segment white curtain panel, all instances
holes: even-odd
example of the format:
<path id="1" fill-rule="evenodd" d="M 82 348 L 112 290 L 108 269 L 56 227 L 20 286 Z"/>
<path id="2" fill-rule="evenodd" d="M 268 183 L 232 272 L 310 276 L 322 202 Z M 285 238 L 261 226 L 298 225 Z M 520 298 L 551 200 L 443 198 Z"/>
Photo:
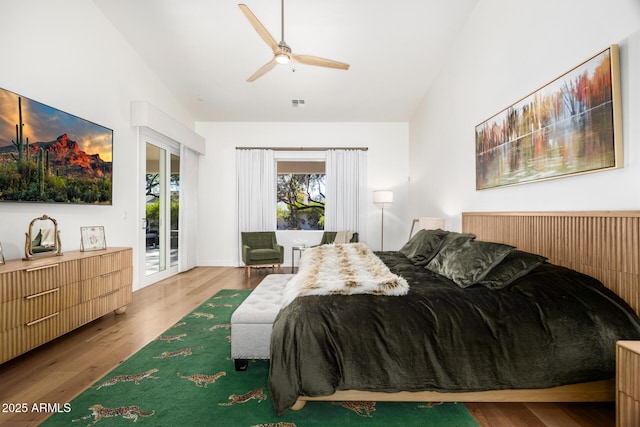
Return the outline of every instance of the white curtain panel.
<path id="1" fill-rule="evenodd" d="M 240 239 L 240 232 L 247 231 L 275 231 L 277 226 L 277 212 L 276 205 L 277 201 L 276 186 L 276 164 L 273 150 L 265 149 L 237 149 L 236 154 L 238 208 L 238 239 Z M 238 245 L 239 257 L 241 261 L 241 245 Z"/>
<path id="2" fill-rule="evenodd" d="M 178 265 L 178 271 L 183 272 L 191 269 L 197 265 L 198 214 L 198 174 L 199 154 L 181 143 L 180 150 L 180 164 L 179 223 L 178 246 L 179 250 Z"/>
<path id="3" fill-rule="evenodd" d="M 363 150 L 328 150 L 326 158 L 326 193 L 325 216 L 325 230 L 332 231 L 351 230 L 359 233 L 361 240 L 366 234 L 366 211 L 367 161 L 367 152 Z"/>

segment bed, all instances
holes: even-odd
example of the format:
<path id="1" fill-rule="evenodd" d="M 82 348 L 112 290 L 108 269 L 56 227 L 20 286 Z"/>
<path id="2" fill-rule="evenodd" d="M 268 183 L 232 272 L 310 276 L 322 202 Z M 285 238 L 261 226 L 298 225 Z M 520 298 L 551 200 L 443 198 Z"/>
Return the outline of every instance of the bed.
<path id="1" fill-rule="evenodd" d="M 494 213 L 464 213 L 458 247 L 444 242 L 427 261 L 406 251 L 376 253 L 389 270 L 409 284 L 407 295 L 380 295 L 373 293 L 353 295 L 309 295 L 292 299 L 280 312 L 273 325 L 269 385 L 276 413 L 302 408 L 307 400 L 445 401 L 614 401 L 615 340 L 640 338 L 640 321 L 637 316 L 640 291 L 639 286 L 640 212 Z M 499 255 L 487 261 L 488 274 L 460 278 L 448 270 L 450 256 L 470 242 L 491 242 Z M 531 265 L 512 280 L 491 281 L 490 271 L 497 271 L 504 261 L 531 255 Z"/>

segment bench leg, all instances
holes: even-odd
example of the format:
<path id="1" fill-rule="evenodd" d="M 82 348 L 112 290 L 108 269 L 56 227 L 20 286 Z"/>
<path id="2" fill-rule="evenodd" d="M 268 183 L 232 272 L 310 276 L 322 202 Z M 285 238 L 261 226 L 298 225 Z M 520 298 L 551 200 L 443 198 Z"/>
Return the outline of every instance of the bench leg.
<path id="1" fill-rule="evenodd" d="M 235 369 L 237 371 L 246 371 L 248 367 L 248 360 L 246 359 L 234 359 Z"/>

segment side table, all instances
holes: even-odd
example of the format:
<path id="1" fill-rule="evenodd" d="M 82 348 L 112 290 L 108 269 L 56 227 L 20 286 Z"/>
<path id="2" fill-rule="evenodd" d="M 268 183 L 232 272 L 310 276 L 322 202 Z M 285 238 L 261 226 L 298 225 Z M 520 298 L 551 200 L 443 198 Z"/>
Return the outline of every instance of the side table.
<path id="1" fill-rule="evenodd" d="M 291 270 L 292 274 L 294 272 L 295 262 L 295 251 L 299 252 L 299 258 L 301 257 L 303 252 L 308 248 L 306 245 L 296 245 L 292 246 L 292 265 Z"/>
<path id="2" fill-rule="evenodd" d="M 640 341 L 618 341 L 616 347 L 616 427 L 636 426 L 640 425 Z"/>

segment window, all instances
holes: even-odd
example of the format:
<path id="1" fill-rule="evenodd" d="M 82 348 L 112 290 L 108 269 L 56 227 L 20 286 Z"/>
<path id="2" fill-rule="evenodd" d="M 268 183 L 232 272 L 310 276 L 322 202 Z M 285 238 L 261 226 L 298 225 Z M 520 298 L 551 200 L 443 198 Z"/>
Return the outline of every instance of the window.
<path id="1" fill-rule="evenodd" d="M 286 161 L 278 160 L 277 165 L 277 230 L 324 230 L 325 197 L 325 161 Z"/>

